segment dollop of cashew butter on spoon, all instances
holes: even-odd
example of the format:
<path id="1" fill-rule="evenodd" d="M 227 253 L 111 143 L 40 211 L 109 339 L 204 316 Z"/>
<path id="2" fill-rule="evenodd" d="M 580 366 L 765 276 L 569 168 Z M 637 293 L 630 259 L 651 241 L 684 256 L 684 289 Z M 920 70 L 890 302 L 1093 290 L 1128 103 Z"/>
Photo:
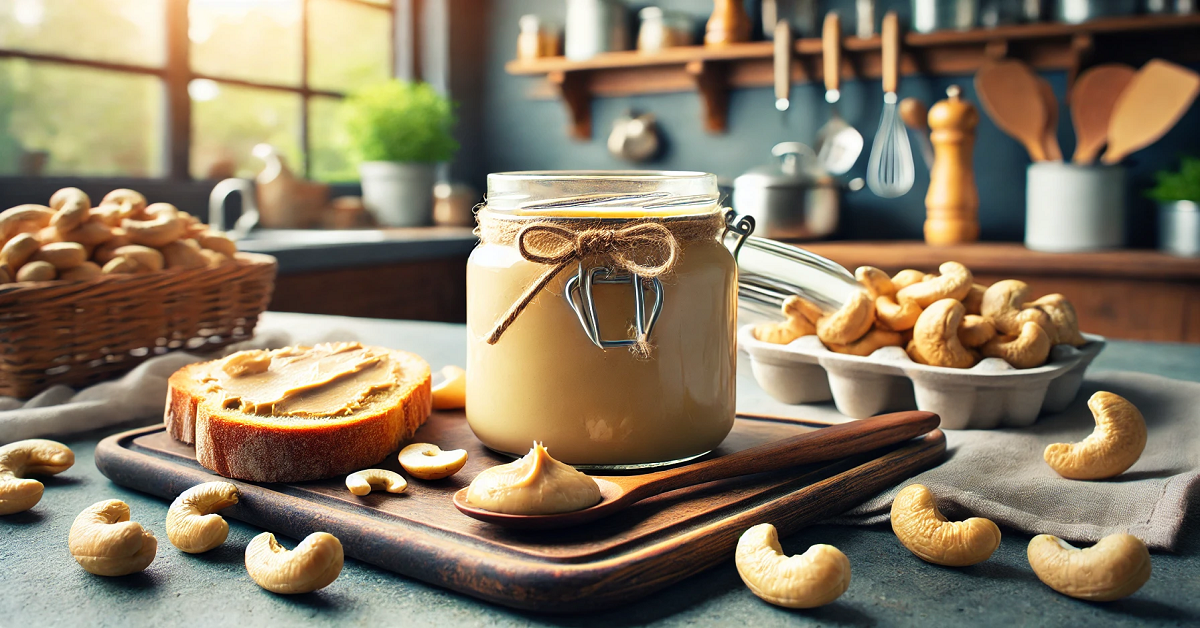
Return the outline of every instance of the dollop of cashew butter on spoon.
<path id="1" fill-rule="evenodd" d="M 533 447 L 526 456 L 513 462 L 490 468 L 479 474 L 468 487 L 465 499 L 469 505 L 493 512 L 522 515 L 544 515 L 578 511 L 595 505 L 602 500 L 600 488 L 595 480 L 572 467 L 553 459 L 541 443 L 534 442 Z"/>

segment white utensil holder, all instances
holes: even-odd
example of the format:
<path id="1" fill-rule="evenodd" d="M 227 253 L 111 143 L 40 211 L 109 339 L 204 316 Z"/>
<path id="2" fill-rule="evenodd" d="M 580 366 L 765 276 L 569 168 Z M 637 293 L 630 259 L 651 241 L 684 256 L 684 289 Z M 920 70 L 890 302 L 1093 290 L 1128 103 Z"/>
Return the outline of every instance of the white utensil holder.
<path id="1" fill-rule="evenodd" d="M 1125 171 L 1121 166 L 1083 165 L 1061 162 L 1036 162 L 1029 166 L 1027 172 L 1027 192 L 1025 245 L 1032 250 L 1051 252 L 1075 252 L 1123 247 L 1125 240 Z"/>

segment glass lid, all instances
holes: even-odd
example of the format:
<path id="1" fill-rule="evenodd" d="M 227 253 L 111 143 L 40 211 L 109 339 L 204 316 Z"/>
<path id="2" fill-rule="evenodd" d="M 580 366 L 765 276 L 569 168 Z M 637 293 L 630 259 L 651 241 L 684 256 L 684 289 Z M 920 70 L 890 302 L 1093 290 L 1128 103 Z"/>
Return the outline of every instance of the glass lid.
<path id="1" fill-rule="evenodd" d="M 517 215 L 596 217 L 630 217 L 693 215 L 719 212 L 719 194 L 716 176 L 710 173 L 678 171 L 524 171 L 489 174 L 485 205 L 488 210 Z"/>

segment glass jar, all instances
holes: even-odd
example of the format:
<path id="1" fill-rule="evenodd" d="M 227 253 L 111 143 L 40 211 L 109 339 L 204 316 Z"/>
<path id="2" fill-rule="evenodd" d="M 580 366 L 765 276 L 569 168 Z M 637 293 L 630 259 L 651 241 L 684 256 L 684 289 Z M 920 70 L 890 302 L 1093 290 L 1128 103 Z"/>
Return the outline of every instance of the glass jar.
<path id="1" fill-rule="evenodd" d="M 593 468 L 640 468 L 674 463 L 700 456 L 717 447 L 734 426 L 738 265 L 724 242 L 725 225 L 715 176 L 707 173 L 643 172 L 531 172 L 489 174 L 487 204 L 479 212 L 481 243 L 472 253 L 467 266 L 468 318 L 467 419 L 484 445 L 503 454 L 520 455 L 537 439 L 564 463 Z"/>

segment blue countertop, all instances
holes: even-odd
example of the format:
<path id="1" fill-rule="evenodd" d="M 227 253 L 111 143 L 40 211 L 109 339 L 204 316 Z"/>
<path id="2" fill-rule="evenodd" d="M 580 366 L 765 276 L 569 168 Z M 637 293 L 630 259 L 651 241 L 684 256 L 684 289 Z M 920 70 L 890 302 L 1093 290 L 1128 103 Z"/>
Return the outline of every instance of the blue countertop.
<path id="1" fill-rule="evenodd" d="M 338 580 L 322 591 L 300 596 L 278 596 L 262 590 L 249 579 L 242 562 L 245 545 L 261 530 L 232 520 L 228 542 L 216 550 L 200 555 L 185 555 L 168 545 L 164 527 L 167 502 L 115 486 L 99 473 L 92 462 L 95 443 L 117 428 L 63 439 L 78 455 L 74 468 L 48 481 L 43 502 L 27 513 L 0 518 L 0 626 L 159 626 L 192 623 L 205 626 L 356 625 L 440 626 L 664 626 L 720 625 L 759 626 L 1070 626 L 1197 625 L 1200 619 L 1200 507 L 1191 512 L 1179 554 L 1154 553 L 1153 576 L 1144 588 L 1129 599 L 1096 605 L 1063 597 L 1041 584 L 1029 569 L 1024 553 L 1029 536 L 1005 529 L 1000 549 L 984 564 L 958 569 L 925 564 L 902 547 L 886 525 L 872 527 L 812 526 L 782 541 L 786 553 L 799 553 L 813 543 L 832 543 L 851 557 L 854 577 L 847 593 L 827 607 L 797 612 L 771 606 L 756 598 L 741 582 L 731 560 L 627 607 L 585 616 L 547 616 L 508 610 L 350 560 Z M 161 539 L 157 558 L 145 573 L 119 578 L 100 578 L 82 571 L 67 552 L 67 534 L 75 515 L 88 505 L 105 498 L 119 498 L 130 504 L 134 517 Z M 424 355 L 434 367 L 465 362 L 465 334 L 462 325 L 371 320 L 268 312 L 261 329 L 285 329 L 296 339 L 344 336 L 348 332 L 369 343 L 403 348 Z M 1113 341 L 1091 368 L 1133 370 L 1200 382 L 1200 346 Z M 739 407 L 747 411 L 797 414 L 796 408 L 774 403 L 759 390 L 744 367 L 739 369 Z"/>

